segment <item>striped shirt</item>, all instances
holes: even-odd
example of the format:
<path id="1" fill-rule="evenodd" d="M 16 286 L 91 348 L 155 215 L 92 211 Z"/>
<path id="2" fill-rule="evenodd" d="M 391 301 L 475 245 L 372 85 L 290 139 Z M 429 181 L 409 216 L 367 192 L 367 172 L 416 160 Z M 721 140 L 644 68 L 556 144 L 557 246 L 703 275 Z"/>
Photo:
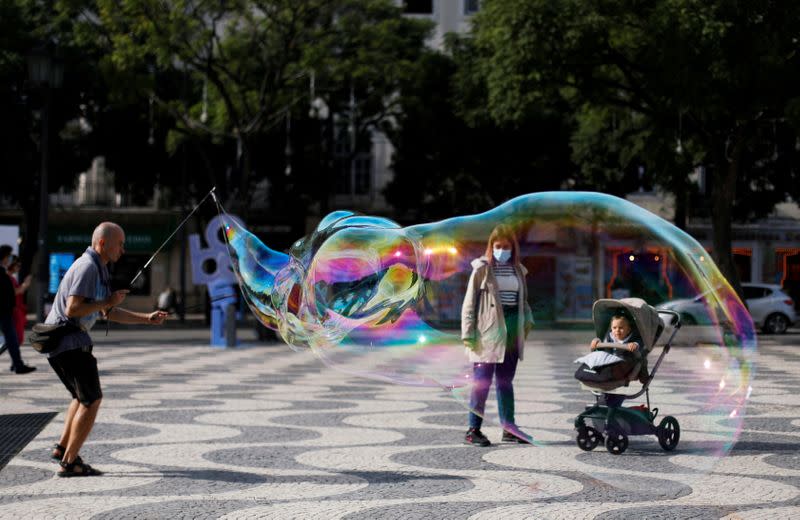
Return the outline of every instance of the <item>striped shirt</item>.
<path id="1" fill-rule="evenodd" d="M 501 303 L 504 307 L 511 306 L 518 306 L 519 290 L 519 281 L 517 277 L 516 271 L 511 264 L 492 265 L 492 270 L 497 282 Z"/>

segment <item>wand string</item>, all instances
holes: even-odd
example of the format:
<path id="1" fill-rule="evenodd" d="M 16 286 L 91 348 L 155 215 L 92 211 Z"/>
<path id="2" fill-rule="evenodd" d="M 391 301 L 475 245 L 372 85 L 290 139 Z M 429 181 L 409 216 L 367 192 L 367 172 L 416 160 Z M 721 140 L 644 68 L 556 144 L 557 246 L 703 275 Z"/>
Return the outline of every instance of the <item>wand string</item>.
<path id="1" fill-rule="evenodd" d="M 134 277 L 129 284 L 129 287 L 132 287 L 134 283 L 160 252 L 163 248 L 175 235 L 183 226 L 188 220 L 206 200 L 209 196 L 213 196 L 216 202 L 216 197 L 213 195 L 216 188 L 215 185 L 203 198 L 200 202 L 196 204 L 192 210 L 175 229 L 172 233 L 161 245 Z"/>

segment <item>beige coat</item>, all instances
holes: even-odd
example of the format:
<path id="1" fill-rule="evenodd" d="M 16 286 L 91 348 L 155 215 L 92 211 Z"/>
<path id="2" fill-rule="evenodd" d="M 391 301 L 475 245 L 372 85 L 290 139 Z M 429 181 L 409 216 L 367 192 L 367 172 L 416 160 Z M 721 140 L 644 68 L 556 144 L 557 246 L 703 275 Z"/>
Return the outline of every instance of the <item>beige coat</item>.
<path id="1" fill-rule="evenodd" d="M 473 351 L 466 348 L 470 362 L 477 363 L 503 363 L 505 354 L 507 333 L 497 283 L 489 263 L 485 256 L 471 262 L 473 270 L 468 283 L 461 314 L 461 340 L 477 339 L 477 348 Z M 532 313 L 527 300 L 527 290 L 525 278 L 527 271 L 523 265 L 517 265 L 515 269 L 519 280 L 519 313 L 517 341 L 517 348 L 520 360 L 523 360 L 525 332 L 533 325 Z"/>

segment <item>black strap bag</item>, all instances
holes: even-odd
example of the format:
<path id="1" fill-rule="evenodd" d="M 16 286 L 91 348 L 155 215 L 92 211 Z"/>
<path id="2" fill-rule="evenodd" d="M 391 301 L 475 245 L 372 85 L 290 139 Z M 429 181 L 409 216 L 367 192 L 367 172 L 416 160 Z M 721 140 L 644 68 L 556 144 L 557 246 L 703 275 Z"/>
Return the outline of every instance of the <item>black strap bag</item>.
<path id="1" fill-rule="evenodd" d="M 33 326 L 32 331 L 28 338 L 33 348 L 38 352 L 44 354 L 49 353 L 57 349 L 60 344 L 62 338 L 69 334 L 82 330 L 79 326 L 68 320 L 67 322 L 55 324 L 48 324 L 40 323 Z"/>

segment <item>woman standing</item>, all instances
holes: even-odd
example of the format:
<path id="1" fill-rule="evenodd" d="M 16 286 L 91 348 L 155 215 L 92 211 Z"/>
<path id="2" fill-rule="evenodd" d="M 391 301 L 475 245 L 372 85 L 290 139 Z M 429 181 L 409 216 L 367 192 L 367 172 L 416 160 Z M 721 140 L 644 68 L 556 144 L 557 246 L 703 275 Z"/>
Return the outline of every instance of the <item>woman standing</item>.
<path id="1" fill-rule="evenodd" d="M 11 280 L 15 294 L 15 305 L 12 316 L 19 343 L 23 343 L 24 333 L 24 328 L 27 322 L 27 307 L 25 303 L 25 293 L 31 284 L 32 276 L 30 275 L 26 276 L 22 283 L 17 282 L 17 277 L 21 267 L 21 262 L 17 256 L 12 256 L 7 272 Z"/>
<path id="2" fill-rule="evenodd" d="M 480 431 L 491 381 L 495 378 L 500 421 L 503 427 L 502 442 L 529 442 L 511 432 L 519 432 L 515 424 L 513 382 L 518 361 L 523 359 L 524 340 L 533 324 L 532 314 L 528 303 L 525 277 L 527 270 L 520 263 L 519 245 L 512 229 L 505 225 L 499 225 L 490 233 L 485 254 L 471 263 L 473 270 L 468 283 L 461 314 L 462 339 L 468 351 L 469 360 L 473 363 L 473 386 L 470 399 L 469 428 L 465 436 L 465 444 L 484 447 L 492 444 Z"/>

